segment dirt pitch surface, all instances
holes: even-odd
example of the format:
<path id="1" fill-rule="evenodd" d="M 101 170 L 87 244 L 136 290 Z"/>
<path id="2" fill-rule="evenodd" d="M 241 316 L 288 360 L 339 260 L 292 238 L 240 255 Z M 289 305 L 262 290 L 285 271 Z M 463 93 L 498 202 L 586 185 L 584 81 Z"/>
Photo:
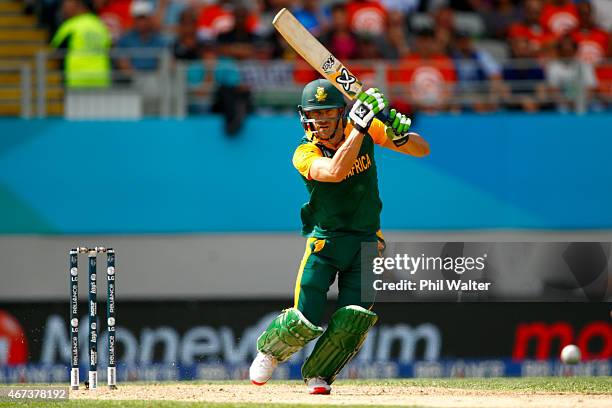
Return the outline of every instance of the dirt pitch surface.
<path id="1" fill-rule="evenodd" d="M 519 408 L 552 407 L 556 408 L 575 407 L 612 408 L 612 395 L 592 395 L 571 393 L 491 391 L 393 385 L 337 385 L 329 396 L 308 396 L 304 385 L 272 384 L 258 387 L 247 384 L 180 384 L 164 385 L 150 384 L 148 385 L 123 385 L 118 390 L 112 391 L 102 387 L 92 392 L 84 390 L 71 391 L 70 399 L 166 401 L 236 403 L 251 403 L 255 405 L 270 403 L 303 404 L 364 405 L 380 406 L 384 405 L 452 408 L 457 407 L 488 407 Z"/>

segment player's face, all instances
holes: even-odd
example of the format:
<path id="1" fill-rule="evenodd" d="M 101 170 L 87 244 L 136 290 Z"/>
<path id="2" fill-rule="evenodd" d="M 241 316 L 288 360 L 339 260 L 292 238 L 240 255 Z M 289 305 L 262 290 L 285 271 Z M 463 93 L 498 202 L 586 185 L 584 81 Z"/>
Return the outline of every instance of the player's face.
<path id="1" fill-rule="evenodd" d="M 341 108 L 335 108 L 331 109 L 323 109 L 310 111 L 306 113 L 309 119 L 315 119 L 316 136 L 318 139 L 325 140 L 333 138 L 334 132 L 337 128 L 337 121 L 341 118 L 342 110 Z"/>

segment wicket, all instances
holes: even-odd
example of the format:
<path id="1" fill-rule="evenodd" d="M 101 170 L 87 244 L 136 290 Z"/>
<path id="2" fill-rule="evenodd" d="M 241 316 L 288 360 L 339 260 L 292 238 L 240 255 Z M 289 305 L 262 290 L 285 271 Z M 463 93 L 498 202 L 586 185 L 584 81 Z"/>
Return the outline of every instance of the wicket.
<path id="1" fill-rule="evenodd" d="M 73 248 L 69 252 L 70 315 L 71 339 L 71 386 L 72 390 L 78 390 L 80 382 L 79 363 L 79 327 L 78 304 L 78 255 L 88 253 L 89 291 L 88 308 L 89 312 L 88 321 L 89 366 L 88 381 L 90 390 L 97 389 L 98 339 L 97 292 L 97 253 L 106 253 L 107 267 L 107 316 L 108 338 L 108 357 L 107 380 L 109 388 L 116 389 L 116 364 L 115 345 L 116 341 L 115 268 L 116 255 L 114 249 L 96 246 L 92 248 L 82 247 Z"/>

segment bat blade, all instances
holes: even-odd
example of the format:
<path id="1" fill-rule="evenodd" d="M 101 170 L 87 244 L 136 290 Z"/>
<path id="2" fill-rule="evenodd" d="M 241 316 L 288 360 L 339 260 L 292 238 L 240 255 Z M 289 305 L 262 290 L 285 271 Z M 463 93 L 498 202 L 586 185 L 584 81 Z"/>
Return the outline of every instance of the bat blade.
<path id="1" fill-rule="evenodd" d="M 352 100 L 360 93 L 364 85 L 333 55 L 292 15 L 290 11 L 283 7 L 276 15 L 272 23 L 275 28 L 295 51 L 324 77 L 330 81 L 343 95 Z"/>

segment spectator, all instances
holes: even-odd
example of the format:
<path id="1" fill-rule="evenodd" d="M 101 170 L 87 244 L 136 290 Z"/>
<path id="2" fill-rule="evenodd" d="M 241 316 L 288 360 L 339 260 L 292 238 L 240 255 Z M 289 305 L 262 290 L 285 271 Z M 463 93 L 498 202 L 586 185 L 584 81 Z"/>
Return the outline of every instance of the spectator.
<path id="1" fill-rule="evenodd" d="M 469 12 L 481 10 L 486 6 L 486 1 L 480 0 L 448 0 L 448 4 L 453 10 L 460 11 Z"/>
<path id="2" fill-rule="evenodd" d="M 353 74 L 363 82 L 364 86 L 369 87 L 380 86 L 377 80 L 375 62 L 380 61 L 384 59 L 384 51 L 388 49 L 388 47 L 381 38 L 365 34 L 361 34 L 357 36 L 357 52 L 356 56 L 357 61 L 352 61 L 350 65 Z"/>
<path id="3" fill-rule="evenodd" d="M 389 79 L 393 89 L 398 88 L 406 90 L 411 104 L 414 109 L 432 113 L 444 110 L 449 107 L 453 93 L 453 85 L 456 79 L 456 75 L 452 61 L 445 53 L 441 52 L 441 48 L 431 29 L 424 29 L 416 34 L 414 48 L 414 52 L 401 60 L 398 68 L 393 68 L 389 73 Z M 398 103 L 403 104 L 401 95 L 397 95 L 391 92 L 390 97 L 399 99 Z"/>
<path id="4" fill-rule="evenodd" d="M 593 66 L 581 61 L 577 57 L 578 46 L 569 34 L 560 38 L 557 47 L 558 59 L 549 62 L 546 68 L 546 78 L 557 105 L 557 110 L 564 111 L 579 109 L 586 109 L 592 99 L 593 94 L 598 84 L 594 71 Z"/>
<path id="5" fill-rule="evenodd" d="M 578 55 L 579 59 L 586 63 L 595 65 L 601 62 L 608 54 L 610 40 L 607 32 L 597 27 L 593 19 L 591 2 L 584 1 L 577 5 L 579 16 L 579 26 L 577 30 L 572 33 L 572 37 L 578 45 Z"/>
<path id="6" fill-rule="evenodd" d="M 256 14 L 256 20 L 257 24 L 254 33 L 263 38 L 269 38 L 275 31 L 272 22 L 277 13 L 283 8 L 291 9 L 294 6 L 295 0 L 260 0 L 248 2 L 247 0 L 240 0 L 247 4 L 258 4 L 258 6 L 252 8 L 251 11 Z"/>
<path id="7" fill-rule="evenodd" d="M 209 65 L 203 62 L 208 61 L 213 57 L 211 45 L 198 38 L 197 33 L 197 12 L 192 8 L 186 7 L 180 14 L 177 22 L 176 29 L 177 34 L 176 39 L 172 47 L 173 55 L 177 60 L 182 61 L 186 64 L 186 79 L 192 95 L 203 95 L 208 96 L 211 91 L 212 77 L 207 73 L 212 72 Z M 197 104 L 189 104 L 189 113 L 202 113 L 203 109 Z"/>
<path id="8" fill-rule="evenodd" d="M 137 71 L 152 72 L 158 68 L 161 51 L 165 48 L 165 43 L 158 29 L 154 20 L 154 10 L 152 4 L 144 0 L 135 0 L 131 6 L 131 15 L 134 22 L 133 29 L 124 35 L 117 44 L 117 48 L 124 51 L 118 61 L 118 65 L 124 74 L 131 76 Z M 124 57 L 129 54 L 132 57 Z"/>
<path id="9" fill-rule="evenodd" d="M 350 29 L 357 34 L 362 34 L 362 33 L 380 37 L 384 35 L 387 25 L 387 13 L 383 5 L 377 1 L 371 0 L 350 0 L 346 5 Z"/>
<path id="10" fill-rule="evenodd" d="M 201 8 L 198 19 L 198 35 L 205 40 L 214 40 L 221 34 L 232 30 L 235 26 L 234 2 L 231 0 L 212 0 L 205 3 L 209 3 Z M 247 12 L 246 23 L 246 28 L 249 33 L 255 33 L 258 27 L 258 19 L 256 14 Z M 240 8 L 247 10 L 241 4 Z"/>
<path id="11" fill-rule="evenodd" d="M 51 46 L 60 49 L 67 49 L 64 61 L 64 72 L 66 85 L 71 88 L 100 88 L 107 87 L 110 83 L 110 66 L 109 51 L 111 43 L 110 35 L 107 28 L 99 18 L 93 14 L 85 0 L 64 0 L 62 7 L 62 13 L 66 19 L 61 25 L 51 41 Z"/>
<path id="12" fill-rule="evenodd" d="M 249 59 L 254 57 L 258 39 L 250 27 L 248 10 L 243 7 L 237 7 L 232 14 L 232 19 L 235 23 L 230 31 L 219 34 L 217 38 L 217 45 L 219 57 L 215 74 L 215 81 L 217 85 L 213 107 L 214 112 L 223 114 L 226 135 L 235 135 L 241 130 L 250 106 L 250 99 L 251 93 L 249 87 L 242 79 L 237 62 Z"/>
<path id="13" fill-rule="evenodd" d="M 407 40 L 407 34 L 404 28 L 405 26 L 404 22 L 405 16 L 399 12 L 395 11 L 389 13 L 389 26 L 386 33 L 386 42 L 388 46 L 385 52 L 386 58 L 396 60 L 405 57 L 410 51 Z"/>
<path id="14" fill-rule="evenodd" d="M 331 14 L 331 25 L 329 31 L 324 34 L 321 38 L 322 43 L 325 44 L 329 51 L 340 60 L 347 60 L 355 58 L 357 54 L 357 37 L 351 29 L 349 23 L 348 15 L 345 7 L 341 4 L 337 4 L 332 7 Z"/>
<path id="15" fill-rule="evenodd" d="M 274 28 L 272 22 L 277 13 L 283 8 L 291 8 L 295 2 L 292 0 L 258 0 L 259 7 L 257 9 L 257 19 L 258 23 L 255 33 L 258 37 L 262 39 L 265 47 L 262 51 L 261 57 L 265 59 L 279 59 L 287 61 L 294 61 L 298 60 L 297 54 Z M 306 81 L 310 82 L 310 76 Z"/>
<path id="16" fill-rule="evenodd" d="M 47 28 L 49 33 L 54 34 L 58 27 L 58 23 L 60 20 L 59 12 L 61 9 L 61 0 L 43 0 L 37 1 L 31 0 L 26 2 L 26 10 L 30 12 L 36 11 L 38 16 L 39 24 L 43 27 Z"/>
<path id="17" fill-rule="evenodd" d="M 133 28 L 134 20 L 131 11 L 133 3 L 140 0 L 93 0 L 95 5 L 95 10 L 100 17 L 106 24 L 111 32 L 114 42 L 116 42 L 127 32 Z M 178 12 L 188 4 L 194 3 L 200 0 L 151 0 L 154 7 L 153 17 L 152 18 L 158 28 L 171 21 L 169 25 L 171 29 L 175 23 Z"/>
<path id="18" fill-rule="evenodd" d="M 260 37 L 264 39 L 267 46 L 266 55 L 267 58 L 294 61 L 297 59 L 297 54 L 293 49 L 272 26 L 272 22 L 277 13 L 284 7 L 288 8 L 292 5 L 292 0 L 260 0 L 261 4 L 258 18 L 259 22 L 256 34 Z M 309 78 L 306 82 L 310 82 Z"/>
<path id="19" fill-rule="evenodd" d="M 446 53 L 450 51 L 451 41 L 452 35 L 455 30 L 454 25 L 454 11 L 449 7 L 441 7 L 433 12 L 434 24 L 434 29 L 436 40 L 440 47 L 439 52 L 443 52 Z"/>
<path id="20" fill-rule="evenodd" d="M 250 15 L 247 9 L 243 7 L 237 7 L 232 13 L 232 20 L 234 24 L 231 30 L 218 35 L 216 42 L 220 56 L 231 58 L 237 60 L 243 60 L 255 57 L 256 46 L 261 45 L 259 38 L 251 29 L 250 22 Z"/>
<path id="21" fill-rule="evenodd" d="M 554 47 L 555 35 L 544 28 L 541 24 L 542 0 L 525 0 L 523 7 L 523 18 L 521 22 L 513 24 L 509 27 L 508 34 L 512 44 L 512 40 L 519 37 L 527 39 L 530 56 L 544 56 Z"/>
<path id="22" fill-rule="evenodd" d="M 525 112 L 536 112 L 543 108 L 547 97 L 546 87 L 544 82 L 545 78 L 544 71 L 536 59 L 534 59 L 535 53 L 531 46 L 527 37 L 515 37 L 510 40 L 511 48 L 511 55 L 514 60 L 508 61 L 502 71 L 502 75 L 507 84 L 504 94 L 506 108 L 510 110 L 521 110 Z"/>
<path id="23" fill-rule="evenodd" d="M 191 9 L 192 13 L 196 13 L 196 20 L 197 16 L 196 10 L 198 10 L 201 4 L 201 0 L 158 0 L 157 9 L 157 14 L 159 23 L 168 29 L 175 30 L 180 21 L 181 15 L 186 9 Z"/>
<path id="24" fill-rule="evenodd" d="M 143 0 L 135 0 L 131 6 L 131 14 L 134 23 L 132 30 L 123 35 L 116 45 L 119 52 L 117 63 L 120 73 L 117 79 L 121 81 L 131 82 L 139 92 L 143 101 L 143 113 L 148 114 L 160 114 L 160 99 L 161 91 L 159 74 L 160 62 L 166 47 L 165 42 L 157 27 L 152 4 Z"/>
<path id="25" fill-rule="evenodd" d="M 358 36 L 356 59 L 372 62 L 377 61 L 384 59 L 383 52 L 387 47 L 385 46 L 384 42 L 373 36 L 364 34 Z"/>
<path id="26" fill-rule="evenodd" d="M 598 98 L 608 109 L 612 108 L 612 64 L 608 64 L 604 62 L 596 67 L 596 77 L 599 85 L 597 90 L 597 94 Z"/>
<path id="27" fill-rule="evenodd" d="M 541 25 L 547 30 L 551 32 L 558 37 L 570 32 L 578 26 L 578 14 L 576 6 L 569 0 L 548 0 L 543 7 L 541 14 Z"/>
<path id="28" fill-rule="evenodd" d="M 485 25 L 487 36 L 500 39 L 505 39 L 509 28 L 513 24 L 518 23 L 521 19 L 521 13 L 512 0 L 494 0 L 492 9 L 488 10 L 483 13 L 483 18 Z"/>
<path id="29" fill-rule="evenodd" d="M 388 13 L 399 13 L 405 18 L 411 13 L 416 12 L 419 6 L 420 0 L 381 0 L 382 5 L 386 9 Z"/>
<path id="30" fill-rule="evenodd" d="M 202 59 L 206 50 L 206 43 L 197 36 L 197 16 L 192 8 L 187 8 L 181 12 L 178 20 L 178 24 L 176 29 L 177 33 L 176 39 L 172 47 L 174 57 L 179 60 L 193 61 Z"/>
<path id="31" fill-rule="evenodd" d="M 434 12 L 439 8 L 444 7 L 448 7 L 449 5 L 449 1 L 447 0 L 420 0 L 418 7 L 418 11 L 421 12 L 430 13 L 430 14 Z"/>
<path id="32" fill-rule="evenodd" d="M 133 0 L 95 0 L 95 8 L 97 13 L 107 26 L 115 43 L 120 39 L 122 35 L 132 27 L 133 23 L 132 15 L 130 11 Z"/>
<path id="33" fill-rule="evenodd" d="M 483 50 L 477 49 L 474 45 L 472 40 L 468 34 L 464 32 L 456 32 L 454 38 L 454 45 L 451 55 L 453 59 L 457 76 L 457 94 L 464 99 L 470 99 L 469 103 L 464 104 L 464 106 L 471 106 L 475 112 L 485 112 L 490 111 L 496 108 L 496 103 L 497 95 L 501 89 L 501 67 L 489 53 Z"/>
<path id="34" fill-rule="evenodd" d="M 320 4 L 320 0 L 302 0 L 302 6 L 295 9 L 293 11 L 294 16 L 303 24 L 305 28 L 315 36 L 319 36 L 329 28 L 330 12 L 329 8 Z"/>

